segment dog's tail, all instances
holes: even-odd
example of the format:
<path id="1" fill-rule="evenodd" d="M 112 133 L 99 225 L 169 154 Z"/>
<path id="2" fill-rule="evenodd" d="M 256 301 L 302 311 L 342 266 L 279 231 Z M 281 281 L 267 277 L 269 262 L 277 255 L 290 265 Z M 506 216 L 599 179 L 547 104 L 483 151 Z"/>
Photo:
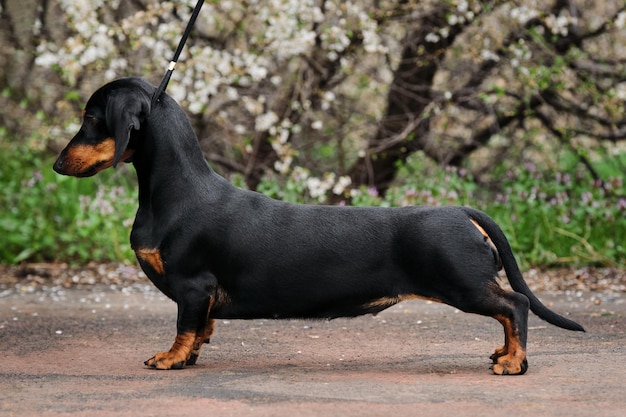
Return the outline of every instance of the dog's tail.
<path id="1" fill-rule="evenodd" d="M 486 232 L 498 250 L 505 271 L 509 282 L 512 288 L 517 292 L 524 294 L 530 300 L 530 310 L 542 319 L 556 326 L 566 329 L 576 331 L 585 331 L 581 325 L 554 312 L 545 306 L 532 292 L 524 280 L 507 239 L 500 227 L 487 215 L 480 211 L 466 207 L 462 207 L 468 216 L 480 225 Z"/>

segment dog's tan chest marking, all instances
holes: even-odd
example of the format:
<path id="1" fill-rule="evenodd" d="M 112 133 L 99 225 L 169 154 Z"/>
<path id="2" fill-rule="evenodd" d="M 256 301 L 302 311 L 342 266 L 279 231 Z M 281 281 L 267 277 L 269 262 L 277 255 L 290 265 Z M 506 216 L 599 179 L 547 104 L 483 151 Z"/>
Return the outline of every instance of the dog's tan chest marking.
<path id="1" fill-rule="evenodd" d="M 135 250 L 136 256 L 141 260 L 149 264 L 154 270 L 158 275 L 163 275 L 165 271 L 163 261 L 161 257 L 160 251 L 157 249 L 140 248 Z"/>

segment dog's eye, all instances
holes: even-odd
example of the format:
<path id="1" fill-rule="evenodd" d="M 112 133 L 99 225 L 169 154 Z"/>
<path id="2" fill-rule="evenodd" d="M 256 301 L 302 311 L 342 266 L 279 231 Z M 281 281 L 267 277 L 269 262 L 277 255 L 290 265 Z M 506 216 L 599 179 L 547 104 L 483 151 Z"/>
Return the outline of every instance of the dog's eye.
<path id="1" fill-rule="evenodd" d="M 94 124 L 97 122 L 97 118 L 94 115 L 90 114 L 84 114 L 83 119 L 84 117 L 84 122 L 86 122 L 93 125 Z"/>

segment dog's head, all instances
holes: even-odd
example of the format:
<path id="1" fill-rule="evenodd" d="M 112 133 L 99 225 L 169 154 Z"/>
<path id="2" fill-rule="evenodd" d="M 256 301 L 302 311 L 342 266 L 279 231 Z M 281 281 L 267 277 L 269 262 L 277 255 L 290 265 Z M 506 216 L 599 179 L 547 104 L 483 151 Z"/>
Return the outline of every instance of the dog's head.
<path id="1" fill-rule="evenodd" d="M 131 160 L 134 150 L 132 144 L 129 145 L 133 131 L 139 131 L 148 118 L 150 111 L 151 97 L 156 88 L 140 78 L 125 78 L 106 84 L 95 92 L 88 101 L 83 111 L 83 121 L 79 131 L 62 151 L 56 161 L 53 167 L 56 172 L 65 175 L 80 177 L 86 177 L 91 176 L 111 166 L 115 166 L 120 162 L 127 162 Z"/>

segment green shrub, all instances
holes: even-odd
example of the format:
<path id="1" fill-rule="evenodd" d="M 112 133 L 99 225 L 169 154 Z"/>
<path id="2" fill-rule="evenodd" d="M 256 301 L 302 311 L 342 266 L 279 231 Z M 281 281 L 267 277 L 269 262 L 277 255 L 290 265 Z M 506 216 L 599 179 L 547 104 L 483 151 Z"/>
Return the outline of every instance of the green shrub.
<path id="1" fill-rule="evenodd" d="M 385 197 L 386 204 L 394 206 L 411 204 L 442 205 L 469 205 L 485 211 L 501 226 L 509 239 L 515 254 L 523 266 L 594 265 L 626 265 L 626 189 L 618 170 L 612 171 L 607 168 L 610 164 L 601 164 L 608 179 L 604 181 L 594 180 L 584 171 L 577 171 L 573 166 L 566 166 L 567 172 L 539 172 L 532 163 L 503 174 L 497 191 L 479 193 L 473 179 L 460 170 L 445 168 L 434 168 L 421 155 L 417 155 L 403 173 L 402 184 L 391 189 Z"/>
<path id="2" fill-rule="evenodd" d="M 0 147 L 0 205 L 2 212 L 0 219 L 0 263 L 18 263 L 22 261 L 49 261 L 60 260 L 81 263 L 92 261 L 129 260 L 133 257 L 128 241 L 128 235 L 136 207 L 135 188 L 127 178 L 133 178 L 110 169 L 93 178 L 79 179 L 58 175 L 52 169 L 53 157 L 3 143 Z"/>
<path id="3" fill-rule="evenodd" d="M 581 173 L 573 174 L 557 172 L 549 174 L 536 172 L 530 165 L 526 170 L 510 175 L 504 182 L 502 192 L 498 193 L 493 201 L 485 204 L 485 208 L 506 230 L 513 246 L 528 264 L 539 265 L 588 264 L 599 265 L 626 264 L 626 208 L 625 189 L 621 177 L 609 177 L 607 182 L 595 181 Z"/>

